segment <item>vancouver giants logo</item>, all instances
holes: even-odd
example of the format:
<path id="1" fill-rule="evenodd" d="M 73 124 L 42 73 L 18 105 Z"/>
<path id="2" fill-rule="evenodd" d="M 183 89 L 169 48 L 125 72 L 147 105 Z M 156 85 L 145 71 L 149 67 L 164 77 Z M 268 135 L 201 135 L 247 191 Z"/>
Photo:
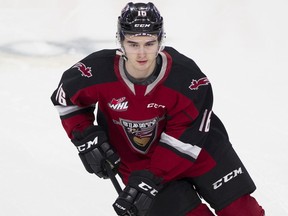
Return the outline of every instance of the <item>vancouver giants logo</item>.
<path id="1" fill-rule="evenodd" d="M 140 121 L 135 121 L 123 119 L 120 119 L 120 124 L 123 128 L 133 148 L 137 151 L 143 154 L 146 154 L 154 140 L 155 140 L 157 133 L 159 118 L 154 118 L 152 119 Z"/>
<path id="2" fill-rule="evenodd" d="M 205 78 L 202 78 L 198 80 L 194 80 L 194 79 L 192 80 L 190 85 L 189 88 L 191 90 L 199 90 L 197 89 L 201 86 L 208 85 L 210 83 L 207 77 L 203 77 Z"/>
<path id="3" fill-rule="evenodd" d="M 126 97 L 124 97 L 117 99 L 113 98 L 109 104 L 108 102 L 108 105 L 112 110 L 117 111 L 126 111 L 128 108 L 128 101 L 124 101 L 126 100 Z"/>
<path id="4" fill-rule="evenodd" d="M 91 67 L 86 67 L 86 65 L 80 62 L 76 63 L 73 67 L 74 68 L 78 68 L 78 69 L 81 73 L 81 75 L 88 78 L 92 77 Z"/>

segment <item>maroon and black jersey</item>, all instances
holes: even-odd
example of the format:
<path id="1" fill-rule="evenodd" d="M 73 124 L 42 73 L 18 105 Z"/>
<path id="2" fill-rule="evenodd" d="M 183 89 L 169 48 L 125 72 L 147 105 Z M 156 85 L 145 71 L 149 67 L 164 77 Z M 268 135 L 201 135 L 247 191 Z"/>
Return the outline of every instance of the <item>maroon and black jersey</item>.
<path id="1" fill-rule="evenodd" d="M 204 147 L 210 143 L 206 142 L 215 136 L 215 143 L 220 136 L 226 138 L 227 134 L 219 119 L 213 114 L 212 109 L 213 98 L 211 85 L 207 77 L 203 74 L 194 61 L 181 54 L 171 47 L 167 47 L 159 53 L 162 62 L 160 71 L 155 81 L 147 85 L 141 85 L 132 83 L 125 74 L 124 67 L 124 60 L 119 51 L 115 50 L 104 50 L 93 53 L 74 65 L 64 73 L 58 87 L 53 94 L 51 98 L 59 112 L 63 126 L 71 139 L 73 130 L 82 130 L 95 123 L 95 112 L 97 112 L 97 123 L 106 129 L 110 144 L 114 146 L 121 159 L 119 171 L 125 183 L 132 170 L 147 169 L 168 181 L 186 177 L 192 177 L 201 175 L 208 171 L 216 164 Z"/>

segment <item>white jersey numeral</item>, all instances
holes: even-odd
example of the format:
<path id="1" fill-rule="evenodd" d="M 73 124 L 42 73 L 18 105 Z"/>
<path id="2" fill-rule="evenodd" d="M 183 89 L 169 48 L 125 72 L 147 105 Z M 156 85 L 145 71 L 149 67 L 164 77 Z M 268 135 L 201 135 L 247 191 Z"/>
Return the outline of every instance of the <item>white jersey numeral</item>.
<path id="1" fill-rule="evenodd" d="M 210 128 L 211 117 L 212 111 L 212 110 L 208 112 L 207 108 L 204 112 L 202 119 L 201 124 L 199 128 L 199 131 L 204 132 L 208 132 Z"/>
<path id="2" fill-rule="evenodd" d="M 62 86 L 64 84 L 61 84 L 58 89 L 56 96 L 56 99 L 59 103 L 60 104 L 64 106 L 67 106 L 66 98 L 66 94 L 63 89 Z"/>

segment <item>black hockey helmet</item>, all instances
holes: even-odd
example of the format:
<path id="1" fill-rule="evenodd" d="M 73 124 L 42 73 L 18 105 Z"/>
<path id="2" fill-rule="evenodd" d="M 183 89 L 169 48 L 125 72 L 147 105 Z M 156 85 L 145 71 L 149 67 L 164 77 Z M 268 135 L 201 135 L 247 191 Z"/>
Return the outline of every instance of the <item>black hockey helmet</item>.
<path id="1" fill-rule="evenodd" d="M 158 34 L 158 39 L 161 43 L 164 33 L 163 28 L 163 18 L 160 14 L 158 10 L 154 5 L 154 4 L 150 2 L 146 4 L 147 3 L 135 3 L 129 2 L 123 9 L 120 16 L 118 18 L 118 26 L 117 35 L 119 42 L 123 41 L 125 34 L 142 35 L 147 35 Z"/>

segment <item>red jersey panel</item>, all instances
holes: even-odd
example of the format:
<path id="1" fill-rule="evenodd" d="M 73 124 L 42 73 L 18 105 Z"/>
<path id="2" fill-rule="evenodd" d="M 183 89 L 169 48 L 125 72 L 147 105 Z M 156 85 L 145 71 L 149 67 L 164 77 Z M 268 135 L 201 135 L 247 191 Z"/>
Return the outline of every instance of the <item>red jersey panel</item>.
<path id="1" fill-rule="evenodd" d="M 94 123 L 96 114 L 98 124 L 105 128 L 108 135 L 110 144 L 114 146 L 121 159 L 120 172 L 125 184 L 132 170 L 147 169 L 167 181 L 185 177 L 198 176 L 208 171 L 215 165 L 213 160 L 203 148 L 206 139 L 209 134 L 212 111 L 212 104 L 213 100 L 211 84 L 207 78 L 193 61 L 170 47 L 166 47 L 159 55 L 162 61 L 160 72 L 156 80 L 149 85 L 141 85 L 133 84 L 126 76 L 124 70 L 124 60 L 118 50 L 104 50 L 91 54 L 64 72 L 58 87 L 50 98 L 58 110 L 61 118 L 62 124 L 68 135 L 72 139 L 72 130 L 82 130 Z M 195 164 L 201 164 L 201 169 L 195 168 Z M 96 104 L 98 109 L 94 114 Z"/>

